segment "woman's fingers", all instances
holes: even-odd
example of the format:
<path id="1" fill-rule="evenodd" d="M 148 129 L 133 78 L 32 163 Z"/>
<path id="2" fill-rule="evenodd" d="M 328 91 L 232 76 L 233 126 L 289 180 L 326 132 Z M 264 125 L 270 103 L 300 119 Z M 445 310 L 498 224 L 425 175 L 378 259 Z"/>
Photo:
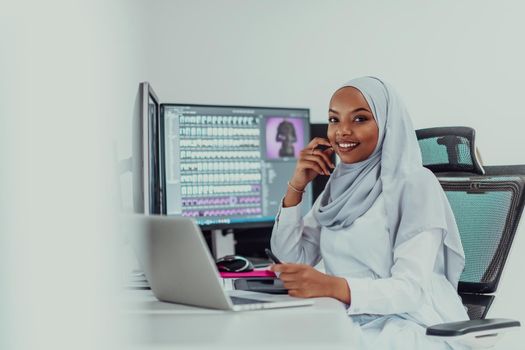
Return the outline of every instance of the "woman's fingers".
<path id="1" fill-rule="evenodd" d="M 331 147 L 331 145 L 329 141 L 327 139 L 319 137 L 316 137 L 310 141 L 306 148 L 309 149 L 315 149 L 317 146 L 322 145 L 326 146 Z"/>
<path id="2" fill-rule="evenodd" d="M 304 187 L 318 175 L 330 175 L 330 169 L 335 167 L 329 156 L 333 153 L 330 142 L 326 139 L 318 137 L 311 140 L 307 147 L 302 150 L 296 167 L 296 172 L 294 184 L 300 187 Z M 323 150 L 319 148 L 315 148 L 318 146 L 330 147 Z"/>
<path id="3" fill-rule="evenodd" d="M 330 173 L 329 167 L 326 164 L 321 158 L 316 156 L 310 155 L 305 155 L 303 159 L 312 163 L 313 164 L 317 165 L 321 170 L 320 174 L 329 175 Z"/>
<path id="4" fill-rule="evenodd" d="M 298 289 L 288 289 L 288 295 L 292 297 L 297 297 L 302 298 L 306 297 L 302 291 Z"/>
<path id="5" fill-rule="evenodd" d="M 299 280 L 301 278 L 299 273 L 281 273 L 279 277 L 283 282 L 291 282 Z"/>
<path id="6" fill-rule="evenodd" d="M 285 273 L 295 273 L 300 271 L 304 269 L 306 265 L 302 264 L 286 263 L 282 263 L 284 264 L 274 264 L 270 266 L 271 271 Z"/>
<path id="7" fill-rule="evenodd" d="M 312 170 L 316 172 L 318 174 L 323 174 L 324 172 L 324 170 L 319 163 L 320 162 L 304 159 L 302 159 L 301 162 L 300 167 L 301 167 L 306 170 Z"/>
<path id="8" fill-rule="evenodd" d="M 330 175 L 330 168 L 332 168 L 328 165 L 331 163 L 326 163 L 325 159 L 318 155 L 305 155 L 303 158 L 304 160 L 309 161 L 316 164 L 322 169 L 322 173 L 326 175 Z"/>
<path id="9" fill-rule="evenodd" d="M 294 282 L 283 282 L 283 284 L 284 288 L 289 290 L 298 289 L 301 287 L 300 283 L 296 281 L 292 281 Z"/>
<path id="10" fill-rule="evenodd" d="M 304 156 L 308 155 L 321 157 L 327 165 L 331 168 L 336 167 L 332 162 L 329 157 L 333 152 L 332 147 L 330 143 L 327 139 L 317 137 L 312 140 L 302 152 L 303 157 Z M 318 146 L 325 146 L 330 147 L 324 150 L 317 149 Z"/>
<path id="11" fill-rule="evenodd" d="M 313 155 L 321 157 L 330 168 L 335 168 L 335 166 L 332 162 L 330 158 L 330 156 L 333 152 L 333 149 L 329 148 L 328 149 L 322 150 L 318 149 L 314 149 L 311 153 Z"/>

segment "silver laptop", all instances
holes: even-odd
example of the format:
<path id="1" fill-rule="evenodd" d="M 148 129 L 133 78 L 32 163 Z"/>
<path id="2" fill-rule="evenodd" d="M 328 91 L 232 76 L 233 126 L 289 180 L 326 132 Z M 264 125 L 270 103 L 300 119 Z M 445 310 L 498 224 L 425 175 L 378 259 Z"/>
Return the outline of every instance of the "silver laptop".
<path id="1" fill-rule="evenodd" d="M 215 264 L 205 242 L 200 229 L 193 219 L 180 217 L 134 215 L 129 217 L 127 229 L 132 246 L 154 294 L 161 301 L 191 305 L 209 308 L 238 311 L 247 310 L 313 305 L 313 300 L 294 298 L 287 296 L 279 298 L 271 298 L 276 296 L 247 297 L 230 296 L 224 289 Z M 259 293 L 250 293 L 255 296 Z"/>

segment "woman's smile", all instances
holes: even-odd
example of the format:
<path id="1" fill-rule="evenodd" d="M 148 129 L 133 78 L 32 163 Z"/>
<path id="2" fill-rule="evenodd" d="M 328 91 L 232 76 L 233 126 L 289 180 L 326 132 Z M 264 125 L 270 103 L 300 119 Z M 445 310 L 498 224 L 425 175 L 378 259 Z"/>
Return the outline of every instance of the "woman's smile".
<path id="1" fill-rule="evenodd" d="M 353 151 L 356 147 L 358 147 L 360 143 L 355 141 L 336 141 L 336 148 L 338 153 L 341 152 L 349 152 Z"/>

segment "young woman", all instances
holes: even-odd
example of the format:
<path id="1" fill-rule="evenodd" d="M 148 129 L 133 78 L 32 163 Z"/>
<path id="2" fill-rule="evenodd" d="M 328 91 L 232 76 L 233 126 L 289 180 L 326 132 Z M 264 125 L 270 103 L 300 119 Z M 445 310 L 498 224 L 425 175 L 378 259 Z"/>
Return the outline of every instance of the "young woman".
<path id="1" fill-rule="evenodd" d="M 280 273 L 280 278 L 292 297 L 333 297 L 346 304 L 348 313 L 364 332 L 373 335 L 373 345 L 383 348 L 449 348 L 445 342 L 434 342 L 425 336 L 425 327 L 439 323 L 466 320 L 468 316 L 456 291 L 460 275 L 464 267 L 464 254 L 453 214 L 442 188 L 433 174 L 423 167 L 419 148 L 409 115 L 399 97 L 389 85 L 374 77 L 364 77 L 350 81 L 334 93 L 329 105 L 327 139 L 315 138 L 301 151 L 294 174 L 291 179 L 274 227 L 271 240 L 272 249 L 278 258 L 291 263 L 272 265 L 272 270 Z M 315 177 L 324 175 L 331 176 L 324 190 L 304 219 L 300 214 L 301 199 L 305 188 Z M 336 167 L 329 158 L 334 151 L 341 161 Z M 327 274 L 312 268 L 322 260 Z"/>

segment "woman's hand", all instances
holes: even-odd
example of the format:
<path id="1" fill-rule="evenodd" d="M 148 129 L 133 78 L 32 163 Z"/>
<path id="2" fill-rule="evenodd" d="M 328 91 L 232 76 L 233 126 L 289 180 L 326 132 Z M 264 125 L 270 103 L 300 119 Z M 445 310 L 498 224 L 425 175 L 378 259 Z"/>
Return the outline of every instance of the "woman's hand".
<path id="1" fill-rule="evenodd" d="M 339 277 L 326 275 L 306 264 L 290 264 L 276 264 L 269 267 L 272 271 L 280 273 L 279 277 L 282 281 L 290 296 L 306 298 L 315 297 L 330 297 L 335 298 L 347 304 L 350 304 L 350 291 L 347 283 L 345 279 Z"/>
<path id="2" fill-rule="evenodd" d="M 327 139 L 316 137 L 302 150 L 301 150 L 294 174 L 290 182 L 296 189 L 303 190 L 307 185 L 310 182 L 319 175 L 330 175 L 331 169 L 335 168 L 335 165 L 331 161 L 330 157 L 334 151 L 330 143 Z M 317 149 L 319 145 L 327 146 L 326 150 Z"/>
<path id="3" fill-rule="evenodd" d="M 330 159 L 330 157 L 334 151 L 330 143 L 327 139 L 316 137 L 300 153 L 294 174 L 289 183 L 289 187 L 284 199 L 283 204 L 284 207 L 290 207 L 295 206 L 301 202 L 304 189 L 313 179 L 319 175 L 330 175 L 330 170 L 336 167 L 335 166 Z M 325 150 L 317 149 L 319 145 L 328 146 Z"/>

